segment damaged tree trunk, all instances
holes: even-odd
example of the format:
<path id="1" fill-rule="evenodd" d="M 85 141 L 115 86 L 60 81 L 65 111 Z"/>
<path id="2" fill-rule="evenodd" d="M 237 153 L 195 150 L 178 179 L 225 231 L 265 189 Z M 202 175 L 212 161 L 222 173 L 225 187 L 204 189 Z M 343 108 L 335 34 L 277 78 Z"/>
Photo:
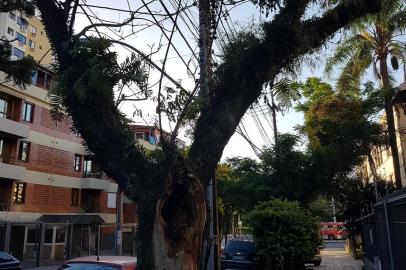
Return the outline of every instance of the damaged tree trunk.
<path id="1" fill-rule="evenodd" d="M 201 259 L 201 253 L 203 232 L 206 221 L 206 204 L 203 187 L 199 180 L 193 175 L 189 173 L 177 163 L 177 164 L 168 176 L 166 183 L 166 188 L 162 195 L 156 200 L 153 200 L 153 196 L 145 196 L 143 201 L 140 204 L 140 214 L 143 218 L 139 225 L 139 254 L 141 269 L 192 270 L 196 270 L 201 269 L 199 264 Z"/>

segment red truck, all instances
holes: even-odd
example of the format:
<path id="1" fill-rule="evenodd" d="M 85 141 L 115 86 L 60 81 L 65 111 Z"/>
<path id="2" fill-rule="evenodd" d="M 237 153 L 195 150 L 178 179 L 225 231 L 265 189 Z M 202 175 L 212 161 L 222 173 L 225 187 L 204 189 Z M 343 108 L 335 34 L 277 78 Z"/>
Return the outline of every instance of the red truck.
<path id="1" fill-rule="evenodd" d="M 346 235 L 346 231 L 343 222 L 321 222 L 320 225 L 321 225 L 320 230 L 320 234 L 323 239 L 334 240 L 338 240 L 345 239 Z"/>

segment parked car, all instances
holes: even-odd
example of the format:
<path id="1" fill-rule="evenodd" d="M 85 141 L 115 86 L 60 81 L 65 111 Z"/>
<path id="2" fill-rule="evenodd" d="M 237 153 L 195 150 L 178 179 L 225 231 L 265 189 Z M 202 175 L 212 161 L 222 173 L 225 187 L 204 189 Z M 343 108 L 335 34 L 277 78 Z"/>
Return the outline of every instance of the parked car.
<path id="1" fill-rule="evenodd" d="M 231 239 L 227 241 L 227 242 L 223 251 L 221 255 L 221 269 L 224 270 L 230 269 L 241 270 L 253 270 L 257 269 L 258 262 L 255 253 L 255 249 L 253 240 L 239 239 Z"/>
<path id="2" fill-rule="evenodd" d="M 66 262 L 57 269 L 61 270 L 63 269 L 70 270 L 135 270 L 136 268 L 137 261 L 136 257 L 114 256 L 89 256 L 87 257 L 81 257 L 70 260 Z"/>
<path id="3" fill-rule="evenodd" d="M 0 251 L 0 270 L 2 269 L 13 270 L 20 270 L 21 268 L 21 264 L 19 260 L 7 253 L 2 251 Z"/>
<path id="4" fill-rule="evenodd" d="M 322 261 L 322 257 L 320 251 L 320 249 L 325 248 L 322 246 L 317 250 L 317 254 L 312 258 L 305 262 L 307 263 L 304 264 L 308 265 L 306 264 L 312 264 L 317 267 L 320 266 L 320 265 Z"/>

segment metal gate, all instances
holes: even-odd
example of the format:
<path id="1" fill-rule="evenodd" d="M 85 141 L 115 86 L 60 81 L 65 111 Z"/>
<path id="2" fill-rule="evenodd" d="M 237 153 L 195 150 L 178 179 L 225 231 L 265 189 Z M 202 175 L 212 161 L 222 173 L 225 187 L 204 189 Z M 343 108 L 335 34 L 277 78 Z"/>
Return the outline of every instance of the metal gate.
<path id="1" fill-rule="evenodd" d="M 10 244 L 9 251 L 12 255 L 20 260 L 21 260 L 25 259 L 23 258 L 24 252 L 23 254 L 24 249 L 25 235 L 25 225 L 12 225 L 11 227 L 10 240 Z"/>
<path id="2" fill-rule="evenodd" d="M 7 224 L 5 223 L 0 223 L 0 250 L 4 250 L 5 248 L 6 232 L 7 226 L 6 228 Z"/>

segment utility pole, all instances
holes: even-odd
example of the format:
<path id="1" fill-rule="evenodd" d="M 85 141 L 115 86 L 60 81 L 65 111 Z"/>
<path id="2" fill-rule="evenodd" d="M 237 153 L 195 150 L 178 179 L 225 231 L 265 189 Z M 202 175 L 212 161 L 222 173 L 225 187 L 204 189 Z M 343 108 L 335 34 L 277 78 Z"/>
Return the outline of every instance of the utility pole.
<path id="1" fill-rule="evenodd" d="M 203 102 L 208 102 L 209 92 L 210 91 L 209 86 L 211 81 L 212 73 L 211 66 L 212 68 L 211 46 L 212 42 L 211 29 L 215 20 L 215 13 L 216 5 L 215 0 L 199 0 L 199 67 L 200 71 L 199 88 L 200 88 L 199 95 Z M 218 250 L 218 236 L 216 191 L 215 170 L 208 186 L 206 188 L 206 192 L 209 211 L 208 215 L 209 223 L 209 238 L 203 244 L 203 269 L 211 270 L 215 270 L 219 269 Z"/>
<path id="2" fill-rule="evenodd" d="M 334 223 L 338 222 L 336 220 L 336 214 L 335 201 L 333 196 L 332 199 L 332 203 L 333 215 L 333 219 Z"/>
<path id="3" fill-rule="evenodd" d="M 122 218 L 123 194 L 122 190 L 118 185 L 117 189 L 116 198 L 116 214 L 115 235 L 115 255 L 120 256 L 122 255 Z"/>

